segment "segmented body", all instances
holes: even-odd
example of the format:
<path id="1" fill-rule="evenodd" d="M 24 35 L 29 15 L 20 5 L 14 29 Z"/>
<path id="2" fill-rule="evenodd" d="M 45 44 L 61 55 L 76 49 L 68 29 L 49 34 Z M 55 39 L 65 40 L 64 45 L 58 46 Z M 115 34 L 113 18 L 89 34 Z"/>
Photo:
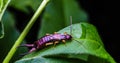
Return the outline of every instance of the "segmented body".
<path id="1" fill-rule="evenodd" d="M 32 44 L 25 44 L 22 46 L 32 47 L 32 49 L 28 52 L 30 53 L 34 51 L 42 48 L 48 45 L 54 44 L 55 45 L 60 42 L 66 43 L 65 42 L 65 40 L 71 40 L 72 38 L 73 37 L 65 32 L 64 34 L 60 34 L 55 32 L 54 34 L 46 34 L 46 36 L 44 36 L 38 40 L 34 42 L 36 43 Z M 72 33 L 72 24 L 70 28 L 70 32 L 72 35 L 71 31 Z M 72 23 L 72 17 L 70 15 L 71 25 Z"/>
<path id="2" fill-rule="evenodd" d="M 56 33 L 56 32 L 53 34 L 45 34 L 47 35 L 42 37 L 38 40 L 34 42 L 36 43 L 32 44 L 26 44 L 24 45 L 28 47 L 32 47 L 32 48 L 29 52 L 29 53 L 34 51 L 38 49 L 40 49 L 48 45 L 54 44 L 54 45 L 60 42 L 64 42 L 65 44 L 65 40 L 71 40 L 72 36 L 66 33 L 62 34 Z"/>

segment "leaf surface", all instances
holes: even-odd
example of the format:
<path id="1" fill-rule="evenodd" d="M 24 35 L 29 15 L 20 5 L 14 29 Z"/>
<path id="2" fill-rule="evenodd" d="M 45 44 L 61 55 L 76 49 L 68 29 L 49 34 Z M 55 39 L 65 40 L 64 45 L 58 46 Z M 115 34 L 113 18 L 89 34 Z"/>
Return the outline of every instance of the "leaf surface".
<path id="1" fill-rule="evenodd" d="M 72 62 L 78 63 L 82 62 L 83 63 L 97 63 L 95 62 L 100 63 L 115 63 L 114 59 L 109 55 L 104 48 L 104 47 L 100 38 L 95 27 L 93 25 L 86 23 L 79 23 L 77 24 L 73 24 L 72 27 L 72 38 L 73 36 L 72 40 L 68 41 L 66 41 L 66 44 L 65 44 L 61 42 L 54 47 L 53 45 L 46 47 L 45 48 L 27 55 L 21 59 L 15 62 L 16 63 L 37 63 L 35 62 L 40 63 L 74 63 Z M 67 27 L 59 31 L 58 32 L 58 33 L 62 33 L 67 32 L 69 35 L 70 33 L 70 26 Z"/>
<path id="2" fill-rule="evenodd" d="M 2 17 L 10 1 L 11 0 L 0 0 L 0 39 L 4 37 L 4 29 L 2 21 Z"/>

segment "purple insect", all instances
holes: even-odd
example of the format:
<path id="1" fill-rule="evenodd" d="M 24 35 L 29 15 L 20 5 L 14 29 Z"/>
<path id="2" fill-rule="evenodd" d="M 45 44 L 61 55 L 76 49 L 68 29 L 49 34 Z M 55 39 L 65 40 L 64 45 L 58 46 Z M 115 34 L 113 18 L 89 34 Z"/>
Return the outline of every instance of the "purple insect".
<path id="1" fill-rule="evenodd" d="M 41 49 L 46 46 L 49 45 L 54 44 L 55 45 L 60 42 L 66 43 L 64 42 L 67 40 L 71 40 L 72 38 L 72 36 L 71 35 L 66 33 L 66 32 L 63 34 L 61 34 L 56 32 L 53 34 L 45 34 L 47 35 L 40 38 L 40 39 L 36 41 L 32 44 L 24 44 L 20 46 L 22 46 L 31 47 L 30 51 L 27 53 L 30 53 L 39 49 Z M 70 29 L 70 33 L 72 30 L 72 25 L 71 25 Z M 71 24 L 72 24 L 72 17 L 70 15 L 71 20 Z"/>
<path id="2" fill-rule="evenodd" d="M 53 34 L 45 34 L 47 35 L 40 38 L 40 39 L 36 41 L 32 44 L 25 44 L 21 46 L 32 47 L 30 51 L 28 52 L 30 53 L 37 50 L 42 48 L 48 45 L 54 44 L 55 45 L 60 42 L 58 41 L 62 41 L 61 42 L 65 43 L 65 40 L 71 40 L 72 36 L 66 33 L 66 32 L 63 34 L 61 34 L 56 32 Z"/>

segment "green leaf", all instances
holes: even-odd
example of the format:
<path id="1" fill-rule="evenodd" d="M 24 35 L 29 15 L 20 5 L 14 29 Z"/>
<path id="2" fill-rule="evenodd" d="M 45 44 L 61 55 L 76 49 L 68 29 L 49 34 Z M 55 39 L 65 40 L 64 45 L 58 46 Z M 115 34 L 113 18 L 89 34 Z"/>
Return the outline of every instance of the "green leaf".
<path id="1" fill-rule="evenodd" d="M 7 7 L 9 2 L 11 1 L 9 0 L 0 0 L 0 39 L 4 37 L 4 28 L 2 22 L 2 17 L 4 13 L 4 11 L 5 11 Z"/>
<path id="2" fill-rule="evenodd" d="M 0 39 L 0 63 L 2 63 L 3 60 L 9 51 L 11 47 L 12 47 L 15 41 L 18 37 L 19 35 L 19 33 L 15 27 L 15 21 L 13 15 L 11 14 L 7 11 L 6 10 L 5 15 L 4 13 L 2 20 L 3 18 L 3 24 L 5 24 L 4 27 L 5 31 L 5 35 L 4 38 Z M 19 49 L 16 53 L 14 57 L 11 61 L 13 63 L 12 61 L 14 61 L 18 59 L 19 58 L 20 58 L 19 54 L 20 56 L 20 53 L 22 53 L 26 52 L 26 49 L 22 48 L 24 49 L 20 49 L 19 47 Z"/>
<path id="3" fill-rule="evenodd" d="M 72 19 L 73 23 L 83 22 L 84 20 L 84 22 L 88 21 L 87 18 L 87 14 L 84 12 L 83 11 L 79 6 L 77 2 L 75 1 L 77 0 L 50 0 L 49 4 L 48 4 L 47 8 L 46 8 L 43 16 L 41 25 L 38 37 L 39 37 L 39 38 L 43 36 L 47 33 L 52 33 L 61 29 L 69 25 L 70 25 L 70 19 L 69 21 L 71 15 L 73 19 L 73 21 Z"/>
<path id="4" fill-rule="evenodd" d="M 4 37 L 4 30 L 2 22 L 0 20 L 0 39 Z"/>
<path id="5" fill-rule="evenodd" d="M 73 24 L 72 27 L 72 40 L 68 41 L 66 41 L 66 44 L 65 44 L 61 42 L 54 47 L 53 45 L 46 47 L 45 48 L 27 55 L 21 59 L 15 62 L 16 63 L 115 63 L 114 59 L 110 56 L 104 48 L 104 47 L 100 38 L 95 27 L 93 25 L 86 23 L 80 23 L 76 24 Z M 67 32 L 69 35 L 70 33 L 70 26 L 67 27 L 59 31 L 58 33 L 62 33 Z"/>
<path id="6" fill-rule="evenodd" d="M 15 1 L 17 0 L 12 0 L 10 4 L 11 7 L 15 7 L 14 8 L 27 13 L 32 9 L 35 11 L 38 7 L 42 1 L 43 0 L 19 0 Z"/>

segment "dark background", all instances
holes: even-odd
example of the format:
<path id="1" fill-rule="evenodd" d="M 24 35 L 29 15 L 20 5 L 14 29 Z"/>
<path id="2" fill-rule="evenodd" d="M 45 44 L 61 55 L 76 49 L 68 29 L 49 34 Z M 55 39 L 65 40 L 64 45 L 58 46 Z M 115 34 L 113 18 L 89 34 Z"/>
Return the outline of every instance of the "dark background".
<path id="1" fill-rule="evenodd" d="M 120 63 L 120 52 L 119 45 L 120 47 L 119 34 L 118 36 L 119 32 L 119 24 L 120 26 L 119 21 L 120 19 L 116 17 L 119 16 L 117 10 L 118 12 L 117 8 L 120 8 L 116 6 L 118 6 L 116 2 L 115 4 L 115 1 L 111 1 L 99 0 L 80 0 L 80 1 L 78 0 L 83 9 L 89 14 L 90 23 L 91 23 L 97 27 L 99 33 L 104 44 L 106 49 L 115 60 L 119 63 Z"/>
<path id="2" fill-rule="evenodd" d="M 118 32 L 119 28 L 119 18 L 117 18 L 117 14 L 119 17 L 117 10 L 118 9 L 114 7 L 117 7 L 117 4 L 115 3 L 113 3 L 113 1 L 95 0 L 77 0 L 77 1 L 84 10 L 88 13 L 89 17 L 89 22 L 94 25 L 95 25 L 103 42 L 108 53 L 110 53 L 110 55 L 114 58 L 117 63 L 120 63 L 120 57 L 119 42 L 119 34 L 118 36 L 119 30 Z M 23 20 L 25 20 L 29 21 L 29 20 L 32 16 L 34 12 L 33 12 L 31 8 L 28 8 L 31 10 L 31 14 L 26 14 L 23 12 L 19 12 L 19 11 L 14 9 L 14 8 L 9 7 L 9 9 L 8 7 L 9 11 L 13 12 L 17 17 L 16 17 L 17 22 L 16 27 L 20 30 L 18 31 L 22 31 L 23 30 L 27 23 L 27 22 Z M 37 40 L 37 32 L 39 28 L 38 29 L 40 22 L 41 21 L 36 21 L 35 25 L 31 28 L 31 30 L 28 34 L 26 38 L 26 41 L 29 42 L 35 42 L 33 41 Z M 22 17 L 18 17 L 19 16 L 24 16 Z M 39 17 L 38 20 L 40 19 Z M 22 24 L 19 24 L 20 23 Z M 32 33 L 33 32 L 35 33 Z"/>

